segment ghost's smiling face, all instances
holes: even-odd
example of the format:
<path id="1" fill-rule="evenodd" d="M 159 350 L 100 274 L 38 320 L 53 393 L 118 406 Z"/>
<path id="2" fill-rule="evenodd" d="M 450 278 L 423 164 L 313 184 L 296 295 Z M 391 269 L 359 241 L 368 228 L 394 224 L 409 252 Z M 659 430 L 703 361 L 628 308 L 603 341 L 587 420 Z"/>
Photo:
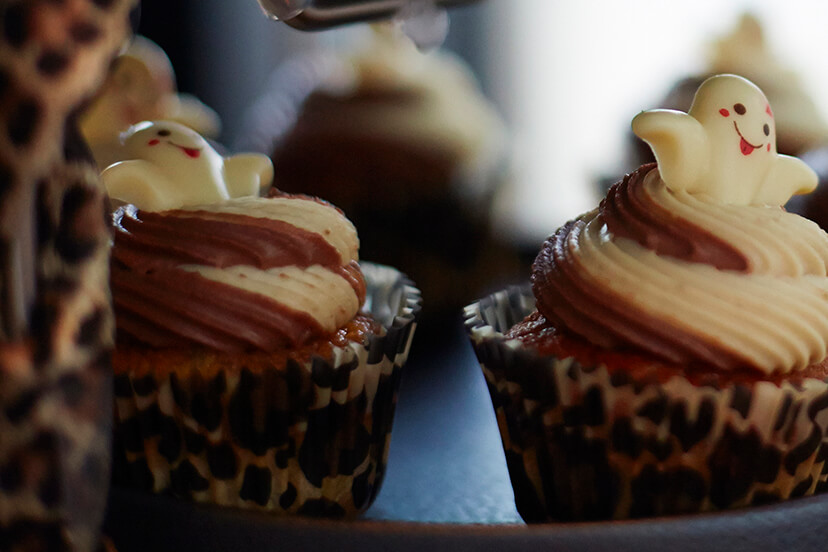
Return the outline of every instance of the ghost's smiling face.
<path id="1" fill-rule="evenodd" d="M 147 144 L 150 148 L 162 144 L 168 144 L 179 149 L 186 155 L 191 158 L 196 159 L 200 157 L 203 147 L 192 147 L 183 145 L 180 143 L 176 143 L 174 138 L 171 138 L 171 131 L 167 129 L 162 129 L 157 131 L 155 138 L 150 139 Z"/>
<path id="2" fill-rule="evenodd" d="M 124 145 L 134 158 L 140 158 L 163 165 L 178 164 L 189 161 L 193 163 L 204 161 L 217 154 L 198 133 L 182 125 L 164 121 L 162 122 L 146 122 L 133 126 L 122 138 Z"/>
<path id="3" fill-rule="evenodd" d="M 767 99 L 759 89 L 744 79 L 728 78 L 713 78 L 708 81 L 698 90 L 691 113 L 695 117 L 703 124 L 716 144 L 729 153 L 738 151 L 740 156 L 749 156 L 755 152 L 776 153 L 774 116 Z"/>
<path id="4" fill-rule="evenodd" d="M 773 122 L 772 112 L 768 104 L 765 105 L 765 117 L 761 116 L 757 117 L 748 116 L 747 109 L 744 103 L 738 102 L 732 105 L 732 111 L 724 107 L 719 109 L 719 114 L 723 117 L 732 119 L 734 129 L 739 139 L 739 145 L 742 155 L 749 155 L 755 151 L 763 148 L 769 153 L 771 149 L 771 130 Z M 761 135 L 755 132 L 752 134 L 758 134 L 756 139 L 746 137 L 745 134 L 752 135 L 748 130 L 755 131 L 761 124 Z M 744 132 L 740 129 L 739 124 L 740 119 L 744 127 L 748 127 Z"/>

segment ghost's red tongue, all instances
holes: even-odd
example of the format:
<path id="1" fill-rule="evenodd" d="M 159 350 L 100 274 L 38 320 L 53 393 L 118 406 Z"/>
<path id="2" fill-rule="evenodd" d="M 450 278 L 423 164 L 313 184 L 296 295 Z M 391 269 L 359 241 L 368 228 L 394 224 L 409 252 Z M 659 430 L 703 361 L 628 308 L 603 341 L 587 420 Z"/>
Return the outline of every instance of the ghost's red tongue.
<path id="1" fill-rule="evenodd" d="M 200 155 L 200 151 L 199 149 L 182 147 L 182 148 L 186 155 L 187 155 L 192 158 L 198 158 Z M 744 154 L 744 146 L 742 146 L 742 150 Z"/>
<path id="2" fill-rule="evenodd" d="M 741 138 L 740 146 L 741 152 L 742 154 L 746 156 L 750 154 L 756 149 L 743 138 Z"/>

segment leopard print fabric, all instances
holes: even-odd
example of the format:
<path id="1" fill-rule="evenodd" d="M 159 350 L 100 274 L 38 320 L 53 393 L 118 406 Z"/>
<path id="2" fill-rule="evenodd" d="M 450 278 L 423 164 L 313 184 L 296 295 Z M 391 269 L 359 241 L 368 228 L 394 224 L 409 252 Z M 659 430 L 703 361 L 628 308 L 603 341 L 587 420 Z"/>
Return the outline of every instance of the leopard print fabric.
<path id="1" fill-rule="evenodd" d="M 107 278 L 109 232 L 104 198 L 96 169 L 74 126 L 75 115 L 99 87 L 109 63 L 129 35 L 129 13 L 135 0 L 0 0 L 0 550 L 90 550 L 96 546 L 98 529 L 104 510 L 109 472 L 109 441 L 111 418 L 111 378 L 108 353 L 113 341 L 113 324 Z"/>

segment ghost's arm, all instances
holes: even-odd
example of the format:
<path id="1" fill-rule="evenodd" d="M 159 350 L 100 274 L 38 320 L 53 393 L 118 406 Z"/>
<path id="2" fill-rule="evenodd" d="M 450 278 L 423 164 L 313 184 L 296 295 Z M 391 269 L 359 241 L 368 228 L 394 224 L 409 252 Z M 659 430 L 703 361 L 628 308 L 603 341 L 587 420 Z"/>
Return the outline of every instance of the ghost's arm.
<path id="1" fill-rule="evenodd" d="M 101 177 L 107 193 L 112 198 L 127 203 L 131 203 L 143 209 L 155 211 L 167 208 L 165 198 L 160 191 L 160 187 L 154 184 L 165 182 L 167 178 L 162 174 L 149 162 L 142 160 L 129 160 L 116 163 L 107 168 L 102 172 Z"/>
<path id="2" fill-rule="evenodd" d="M 818 181 L 816 173 L 802 161 L 797 158 L 780 154 L 771 168 L 761 187 L 754 198 L 752 204 L 777 205 L 785 205 L 792 195 L 808 193 L 816 188 Z"/>
<path id="3" fill-rule="evenodd" d="M 703 181 L 709 167 L 709 143 L 705 130 L 695 118 L 682 112 L 670 110 L 653 110 L 639 113 L 632 121 L 633 132 L 650 145 L 656 158 L 662 179 L 674 191 L 696 191 L 698 183 Z"/>
<path id="4" fill-rule="evenodd" d="M 267 156 L 260 154 L 241 154 L 225 159 L 224 170 L 225 180 L 230 197 L 256 196 L 273 181 L 273 168 L 271 160 Z"/>

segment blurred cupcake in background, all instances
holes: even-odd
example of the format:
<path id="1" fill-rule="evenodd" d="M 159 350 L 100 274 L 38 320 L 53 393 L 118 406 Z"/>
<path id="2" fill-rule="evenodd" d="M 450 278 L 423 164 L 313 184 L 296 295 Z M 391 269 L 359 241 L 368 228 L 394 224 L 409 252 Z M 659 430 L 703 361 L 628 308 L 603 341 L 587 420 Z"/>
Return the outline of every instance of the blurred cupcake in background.
<path id="1" fill-rule="evenodd" d="M 79 123 L 80 129 L 101 169 L 117 161 L 120 149 L 119 136 L 132 125 L 142 121 L 163 119 L 170 120 L 186 125 L 205 137 L 214 138 L 219 134 L 221 125 L 218 114 L 192 95 L 177 93 L 175 74 L 171 62 L 163 50 L 156 43 L 142 36 L 136 36 L 126 50 L 116 58 L 103 85 L 94 101 L 81 115 Z"/>
<path id="2" fill-rule="evenodd" d="M 240 148 L 268 153 L 274 162 L 274 187 L 287 192 L 319 195 L 339 206 L 360 230 L 361 248 L 364 257 L 400 268 L 417 281 L 426 299 L 420 329 L 433 337 L 444 335 L 447 324 L 455 322 L 462 305 L 491 281 L 509 277 L 516 270 L 503 246 L 490 232 L 492 203 L 508 172 L 507 137 L 504 122 L 483 95 L 467 66 L 456 57 L 440 50 L 422 54 L 394 25 L 374 25 L 366 42 L 348 53 L 316 54 L 293 60 L 277 70 L 268 91 L 251 109 Z"/>

